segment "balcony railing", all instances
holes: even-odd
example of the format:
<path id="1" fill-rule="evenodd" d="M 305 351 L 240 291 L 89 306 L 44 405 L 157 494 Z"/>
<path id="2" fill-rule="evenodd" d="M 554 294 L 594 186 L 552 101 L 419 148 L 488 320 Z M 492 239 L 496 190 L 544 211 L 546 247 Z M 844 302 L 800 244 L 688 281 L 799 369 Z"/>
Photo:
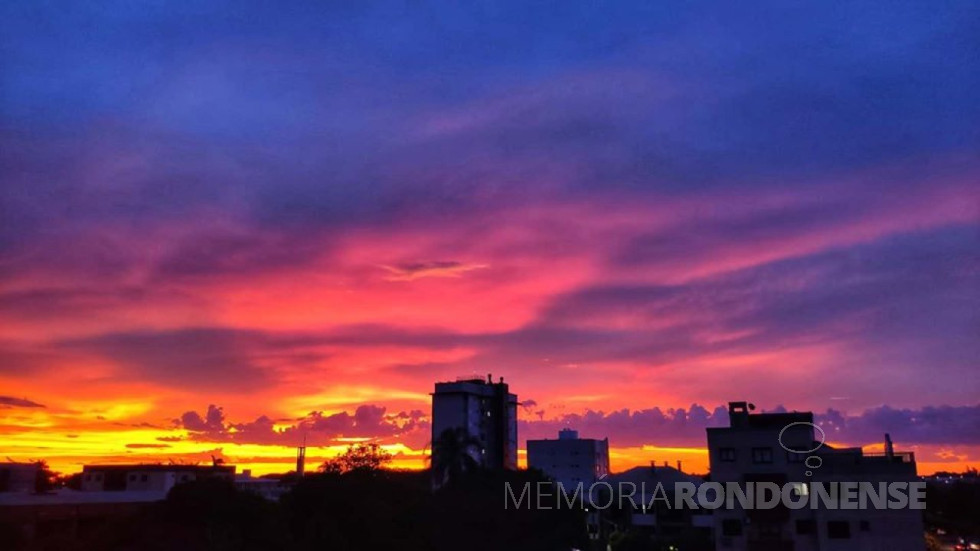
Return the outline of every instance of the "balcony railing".
<path id="1" fill-rule="evenodd" d="M 899 463 L 912 463 L 915 461 L 914 456 L 914 452 L 896 452 L 890 455 L 883 452 L 876 452 L 870 453 L 864 452 L 860 458 L 871 458 L 875 459 L 884 458 L 888 458 L 892 459 L 892 462 Z"/>

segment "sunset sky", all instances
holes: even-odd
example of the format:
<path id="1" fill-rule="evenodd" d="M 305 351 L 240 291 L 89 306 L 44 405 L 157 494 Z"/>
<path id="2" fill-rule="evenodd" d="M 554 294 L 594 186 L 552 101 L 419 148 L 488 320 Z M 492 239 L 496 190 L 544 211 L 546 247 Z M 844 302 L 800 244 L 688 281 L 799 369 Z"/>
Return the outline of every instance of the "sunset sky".
<path id="1" fill-rule="evenodd" d="M 214 2 L 7 2 L 0 9 L 0 458 L 45 460 L 65 473 L 92 462 L 209 461 L 211 454 L 262 473 L 287 471 L 304 436 L 316 463 L 354 441 L 376 440 L 396 454 L 396 466 L 421 467 L 428 442 L 433 382 L 470 374 L 503 376 L 521 401 L 519 439 L 553 437 L 565 425 L 610 442 L 614 470 L 665 459 L 706 470 L 704 427 L 728 422 L 720 407 L 730 400 L 751 400 L 762 410 L 812 410 L 834 444 L 879 446 L 889 431 L 898 449 L 916 451 L 920 473 L 980 465 L 980 8 L 976 2 L 632 2 Z"/>

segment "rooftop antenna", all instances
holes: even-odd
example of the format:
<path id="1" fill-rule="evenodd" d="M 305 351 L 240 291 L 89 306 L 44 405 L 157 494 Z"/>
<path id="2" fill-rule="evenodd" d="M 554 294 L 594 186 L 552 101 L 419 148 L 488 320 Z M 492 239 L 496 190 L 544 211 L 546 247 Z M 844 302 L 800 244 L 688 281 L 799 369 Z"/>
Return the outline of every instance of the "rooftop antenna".
<path id="1" fill-rule="evenodd" d="M 296 471 L 297 475 L 301 477 L 304 476 L 305 470 L 306 440 L 307 436 L 304 432 L 302 445 L 298 447 L 297 452 L 296 467 Z"/>

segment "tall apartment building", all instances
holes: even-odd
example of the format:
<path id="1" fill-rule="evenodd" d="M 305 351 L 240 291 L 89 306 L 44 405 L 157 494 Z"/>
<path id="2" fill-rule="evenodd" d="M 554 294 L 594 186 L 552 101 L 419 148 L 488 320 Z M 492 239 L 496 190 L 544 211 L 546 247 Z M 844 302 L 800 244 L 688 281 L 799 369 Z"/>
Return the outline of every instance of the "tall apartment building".
<path id="1" fill-rule="evenodd" d="M 489 374 L 486 380 L 475 377 L 464 377 L 452 382 L 436 382 L 432 400 L 432 438 L 435 442 L 446 429 L 463 428 L 477 443 L 470 452 L 479 465 L 489 469 L 517 469 L 517 396 L 509 392 L 509 388 L 502 378 L 495 384 Z"/>
<path id="2" fill-rule="evenodd" d="M 809 491 L 809 482 L 910 482 L 918 480 L 913 453 L 894 453 L 889 439 L 883 454 L 864 454 L 860 448 L 835 449 L 823 443 L 824 437 L 817 438 L 812 412 L 754 414 L 746 402 L 731 402 L 729 406 L 729 428 L 707 428 L 711 480 L 715 482 L 773 482 L 777 484 L 799 483 L 801 492 Z M 720 551 L 811 551 L 822 550 L 845 551 L 921 551 L 925 548 L 922 511 L 910 509 L 879 510 L 875 508 L 847 510 L 820 508 L 792 509 L 779 505 L 773 509 L 731 510 L 723 508 L 713 511 L 716 549 Z"/>
<path id="3" fill-rule="evenodd" d="M 581 482 L 585 488 L 609 473 L 609 458 L 608 439 L 580 439 L 577 431 L 566 428 L 559 432 L 558 439 L 528 440 L 527 445 L 528 467 L 538 469 L 557 482 L 561 483 L 570 495 L 575 487 Z"/>

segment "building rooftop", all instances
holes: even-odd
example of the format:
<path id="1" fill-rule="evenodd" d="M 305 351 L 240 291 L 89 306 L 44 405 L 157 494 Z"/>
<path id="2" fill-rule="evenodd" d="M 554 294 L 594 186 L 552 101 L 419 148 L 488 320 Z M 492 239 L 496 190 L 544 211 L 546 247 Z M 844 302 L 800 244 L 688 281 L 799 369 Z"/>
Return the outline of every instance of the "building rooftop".
<path id="1" fill-rule="evenodd" d="M 200 472 L 204 471 L 209 472 L 234 473 L 236 468 L 234 465 L 197 465 L 175 464 L 155 464 L 121 464 L 89 465 L 83 466 L 83 472 L 88 471 L 132 471 L 136 470 L 140 471 L 163 472 Z"/>
<path id="2" fill-rule="evenodd" d="M 531 439 L 527 440 L 528 443 L 533 442 L 548 442 L 567 441 L 598 442 L 607 441 L 608 438 L 601 439 L 595 438 L 582 438 L 577 430 L 569 429 L 560 429 L 557 439 L 546 438 L 538 439 Z"/>
<path id="3" fill-rule="evenodd" d="M 454 381 L 436 382 L 433 395 L 442 395 L 458 393 L 465 394 L 474 394 L 486 396 L 492 396 L 501 390 L 507 392 L 510 388 L 504 381 L 502 376 L 498 382 L 493 382 L 491 374 L 488 374 L 486 379 L 466 377 L 458 379 Z M 508 392 L 507 396 L 510 401 L 516 402 L 517 398 L 515 394 Z"/>

